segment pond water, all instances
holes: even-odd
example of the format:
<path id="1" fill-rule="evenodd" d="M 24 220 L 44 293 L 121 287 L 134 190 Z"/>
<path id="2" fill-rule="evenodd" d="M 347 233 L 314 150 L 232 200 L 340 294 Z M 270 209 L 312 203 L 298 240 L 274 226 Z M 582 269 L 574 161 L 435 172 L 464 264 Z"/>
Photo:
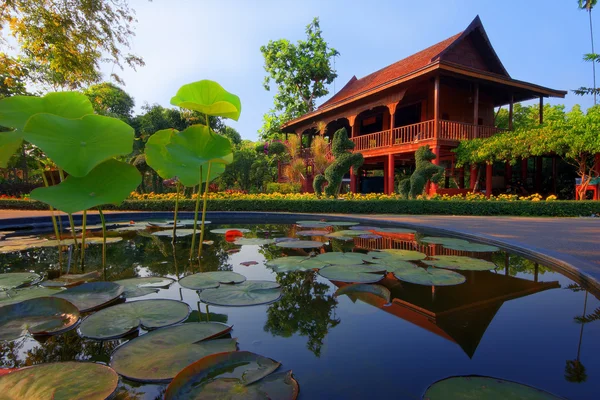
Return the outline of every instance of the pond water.
<path id="1" fill-rule="evenodd" d="M 106 279 L 112 281 L 135 277 L 162 276 L 176 279 L 169 287 L 128 301 L 148 299 L 175 299 L 187 303 L 192 310 L 188 321 L 217 321 L 232 325 L 231 337 L 237 338 L 238 347 L 281 362 L 283 371 L 291 369 L 300 386 L 300 399 L 421 399 L 430 385 L 447 377 L 461 375 L 484 375 L 530 385 L 569 399 L 594 399 L 600 392 L 600 302 L 594 295 L 552 268 L 501 250 L 481 248 L 479 252 L 428 242 L 425 234 L 406 231 L 380 231 L 374 227 L 365 227 L 370 233 L 362 237 L 330 237 L 297 235 L 303 230 L 324 230 L 328 232 L 348 230 L 348 226 L 331 227 L 307 224 L 305 228 L 285 223 L 209 224 L 204 239 L 214 243 L 204 246 L 202 263 L 189 264 L 189 252 L 192 236 L 181 236 L 173 246 L 170 237 L 153 235 L 157 229 L 139 223 L 115 234 L 124 239 L 107 245 Z M 461 285 L 432 287 L 405 282 L 388 272 L 377 284 L 388 289 L 390 298 L 368 291 L 335 293 L 349 283 L 326 279 L 315 270 L 277 273 L 264 262 L 286 256 L 313 257 L 324 252 L 347 252 L 364 253 L 384 249 L 402 249 L 422 252 L 428 256 L 425 261 L 441 255 L 464 256 L 492 262 L 497 267 L 489 271 L 456 271 L 466 279 Z M 100 342 L 81 338 L 75 329 L 40 341 L 28 336 L 0 343 L 0 368 L 14 368 L 43 363 L 74 360 L 108 363 L 115 348 L 136 336 Z M 276 281 L 281 285 L 281 297 L 273 303 L 244 307 L 222 307 L 201 303 L 197 292 L 180 286 L 177 280 L 194 273 L 208 271 L 235 271 L 250 280 Z M 40 247 L 0 254 L 0 272 L 28 271 L 45 274 L 58 268 L 57 247 Z M 324 246 L 314 249 L 283 248 L 273 244 L 237 244 L 235 235 L 209 232 L 217 228 L 244 229 L 243 238 L 264 238 L 280 242 L 283 237 L 320 241 Z M 167 384 L 141 384 L 121 378 L 116 399 L 153 399 L 162 397 Z M 92 244 L 86 250 L 86 273 L 101 266 L 101 245 Z M 82 273 L 75 255 L 63 250 L 62 261 L 70 273 Z M 578 322 L 580 316 L 596 315 Z M 422 260 L 413 262 L 424 267 Z M 4 240 L 16 234 L 7 233 Z"/>

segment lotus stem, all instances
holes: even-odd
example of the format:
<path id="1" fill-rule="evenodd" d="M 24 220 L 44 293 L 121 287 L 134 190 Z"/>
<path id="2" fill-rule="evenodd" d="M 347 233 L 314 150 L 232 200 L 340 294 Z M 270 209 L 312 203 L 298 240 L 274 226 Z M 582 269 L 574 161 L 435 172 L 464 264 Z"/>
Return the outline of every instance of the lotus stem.
<path id="1" fill-rule="evenodd" d="M 197 196 L 195 209 L 194 218 L 193 231 L 192 242 L 190 252 L 190 259 L 193 259 L 194 249 L 196 237 L 197 225 L 198 214 L 200 201 L 200 193 L 198 193 Z M 202 181 L 202 166 L 200 166 L 200 181 L 199 185 L 201 185 Z"/>
<path id="2" fill-rule="evenodd" d="M 101 220 L 103 237 L 102 252 L 102 263 L 103 275 L 105 281 L 106 279 L 106 236 L 107 238 L 106 229 L 106 225 L 104 215 L 101 209 L 99 207 L 98 209 L 99 215 Z"/>
<path id="3" fill-rule="evenodd" d="M 56 238 L 58 241 L 58 251 L 59 269 L 59 273 L 62 274 L 62 261 L 61 242 L 61 238 L 56 219 L 54 212 L 54 209 L 50 204 L 49 207 L 51 214 L 51 218 Z M 45 187 L 49 187 L 47 179 L 45 175 L 43 166 L 40 164 L 41 169 L 42 167 L 42 176 Z"/>
<path id="4" fill-rule="evenodd" d="M 81 252 L 80 254 L 81 258 L 80 262 L 81 272 L 85 271 L 84 270 L 85 260 L 85 246 L 86 228 L 87 214 L 87 210 L 83 210 L 82 223 L 82 231 L 81 248 Z"/>
<path id="5" fill-rule="evenodd" d="M 174 216 L 173 231 L 172 236 L 173 234 L 172 240 L 172 244 L 174 245 L 176 241 L 177 218 L 178 212 L 178 205 L 180 186 L 180 182 L 178 181 L 176 185 L 176 192 L 175 205 Z"/>
<path id="6" fill-rule="evenodd" d="M 212 162 L 209 162 L 208 165 L 206 181 L 205 189 L 203 195 L 203 205 L 201 225 L 201 229 L 199 246 L 198 251 L 198 258 L 200 259 L 202 252 L 204 236 L 205 226 L 205 219 L 207 207 L 207 203 L 209 186 L 210 178 L 211 166 Z"/>
<path id="7" fill-rule="evenodd" d="M 77 250 L 78 246 L 78 242 L 76 236 L 75 227 L 73 218 L 72 213 L 68 213 L 68 217 L 72 235 L 75 246 L 75 250 Z M 59 173 L 61 181 L 62 183 L 64 180 L 64 173 L 62 169 L 59 169 Z"/>

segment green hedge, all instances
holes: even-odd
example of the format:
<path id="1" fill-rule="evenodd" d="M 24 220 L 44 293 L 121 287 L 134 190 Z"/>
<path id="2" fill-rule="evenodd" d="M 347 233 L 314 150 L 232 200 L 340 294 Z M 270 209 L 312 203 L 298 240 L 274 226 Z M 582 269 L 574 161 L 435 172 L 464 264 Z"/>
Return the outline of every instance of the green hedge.
<path id="1" fill-rule="evenodd" d="M 495 201 L 443 201 L 421 200 L 324 200 L 238 200 L 209 200 L 208 205 L 208 211 L 246 211 L 324 213 L 368 214 L 457 215 L 487 215 L 564 217 L 569 216 L 589 216 L 593 214 L 600 214 L 600 201 L 542 201 L 538 202 L 524 201 L 511 202 Z M 168 200 L 151 200 L 141 201 L 128 200 L 118 207 L 109 206 L 105 209 L 139 211 L 172 211 L 174 207 L 174 201 Z M 49 209 L 45 204 L 34 201 L 12 200 L 0 200 L 0 209 L 43 210 Z M 193 211 L 195 206 L 195 200 L 180 200 L 180 210 L 187 211 Z"/>

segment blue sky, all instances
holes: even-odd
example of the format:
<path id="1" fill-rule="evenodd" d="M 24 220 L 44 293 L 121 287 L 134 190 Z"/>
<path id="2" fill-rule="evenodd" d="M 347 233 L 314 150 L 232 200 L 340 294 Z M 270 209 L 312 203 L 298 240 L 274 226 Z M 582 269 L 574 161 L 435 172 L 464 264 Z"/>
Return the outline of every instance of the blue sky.
<path id="1" fill-rule="evenodd" d="M 239 122 L 228 121 L 245 139 L 256 140 L 263 114 L 271 107 L 274 93 L 265 91 L 262 85 L 265 74 L 260 47 L 269 41 L 284 38 L 295 41 L 304 37 L 305 26 L 317 15 L 320 19 L 324 39 L 341 53 L 336 62 L 338 91 L 354 74 L 359 78 L 464 30 L 476 15 L 480 16 L 494 48 L 512 77 L 556 89 L 569 90 L 582 86 L 591 86 L 591 65 L 582 61 L 582 54 L 590 52 L 588 17 L 586 12 L 578 10 L 576 0 L 440 0 L 418 1 L 394 0 L 361 1 L 355 0 L 185 0 L 132 0 L 131 4 L 137 13 L 138 22 L 132 50 L 145 59 L 146 66 L 135 71 L 127 70 L 120 73 L 126 83 L 125 89 L 135 98 L 138 108 L 146 102 L 168 106 L 170 99 L 181 85 L 201 79 L 214 79 L 228 90 L 240 96 L 243 110 Z M 568 108 L 578 103 L 585 107 L 592 105 L 592 98 L 568 94 L 565 99 L 551 99 L 551 104 L 564 103 Z M 599 8 L 593 22 L 598 21 Z M 600 48 L 600 35 L 596 41 Z M 600 23 L 595 28 L 600 32 Z"/>

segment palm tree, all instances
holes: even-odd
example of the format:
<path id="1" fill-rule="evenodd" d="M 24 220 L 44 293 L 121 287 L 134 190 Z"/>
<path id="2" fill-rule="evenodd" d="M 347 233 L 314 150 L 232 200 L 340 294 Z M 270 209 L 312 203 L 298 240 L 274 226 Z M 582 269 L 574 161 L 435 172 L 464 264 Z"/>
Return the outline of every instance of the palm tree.
<path id="1" fill-rule="evenodd" d="M 592 9 L 596 4 L 598 0 L 578 0 L 578 5 L 579 9 L 583 10 L 587 10 L 589 15 L 590 34 L 591 40 L 591 48 L 592 50 L 590 56 L 592 57 L 586 57 L 586 59 L 591 59 L 593 68 L 593 87 L 594 101 L 594 105 L 596 105 L 596 80 L 595 65 L 597 57 L 595 57 L 594 44 L 593 37 L 592 14 Z"/>

